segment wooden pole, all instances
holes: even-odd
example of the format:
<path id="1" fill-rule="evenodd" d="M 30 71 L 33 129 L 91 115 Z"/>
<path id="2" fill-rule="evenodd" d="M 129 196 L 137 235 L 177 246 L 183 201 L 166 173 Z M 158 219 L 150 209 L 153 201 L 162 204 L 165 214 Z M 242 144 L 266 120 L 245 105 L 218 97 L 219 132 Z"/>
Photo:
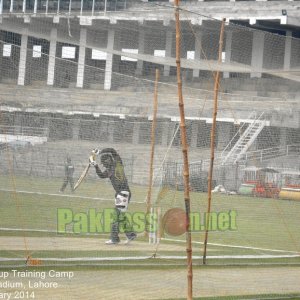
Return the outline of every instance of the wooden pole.
<path id="1" fill-rule="evenodd" d="M 206 218 L 205 239 L 204 241 L 203 264 L 207 264 L 206 263 L 207 243 L 210 220 L 211 205 L 212 185 L 213 168 L 214 160 L 214 146 L 215 140 L 216 120 L 218 108 L 218 96 L 220 80 L 220 72 L 219 70 L 215 72 L 214 91 L 214 100 L 213 119 L 211 133 L 211 137 L 210 146 L 211 152 L 210 165 L 208 179 L 208 204 Z M 219 43 L 218 60 L 220 64 L 222 61 L 222 54 L 224 34 L 225 19 L 223 19 L 221 25 L 220 35 L 219 39 Z"/>
<path id="2" fill-rule="evenodd" d="M 157 115 L 158 97 L 158 83 L 160 75 L 160 71 L 156 68 L 155 84 L 154 89 L 153 110 L 153 119 L 152 123 L 151 140 L 151 145 L 150 164 L 149 177 L 148 190 L 146 204 L 147 202 L 147 215 L 150 213 L 151 207 L 152 187 L 153 183 L 153 163 L 154 159 L 155 141 L 155 135 L 157 119 Z M 149 233 L 149 224 L 146 224 L 146 234 Z"/>
<path id="3" fill-rule="evenodd" d="M 178 93 L 178 97 L 180 116 L 180 124 L 181 142 L 183 155 L 184 167 L 183 177 L 184 181 L 184 197 L 186 217 L 186 241 L 187 263 L 187 299 L 192 299 L 192 282 L 193 278 L 192 263 L 192 248 L 190 226 L 190 206 L 189 183 L 189 174 L 188 149 L 185 119 L 184 104 L 182 91 L 181 68 L 180 54 L 181 36 L 180 22 L 179 11 L 179 0 L 174 1 L 175 10 L 176 32 L 176 55 L 177 77 Z"/>

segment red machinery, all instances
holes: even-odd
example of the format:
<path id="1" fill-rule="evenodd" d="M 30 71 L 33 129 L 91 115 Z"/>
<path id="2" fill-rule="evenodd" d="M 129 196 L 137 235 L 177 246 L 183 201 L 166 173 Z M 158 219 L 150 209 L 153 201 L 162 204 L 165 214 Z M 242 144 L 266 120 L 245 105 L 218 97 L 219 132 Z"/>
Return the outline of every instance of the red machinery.
<path id="1" fill-rule="evenodd" d="M 258 197 L 271 198 L 278 198 L 280 190 L 278 183 L 279 181 L 279 175 L 280 175 L 278 171 L 272 168 L 265 168 L 249 167 L 245 169 L 244 181 L 239 190 L 240 194 L 251 195 Z"/>

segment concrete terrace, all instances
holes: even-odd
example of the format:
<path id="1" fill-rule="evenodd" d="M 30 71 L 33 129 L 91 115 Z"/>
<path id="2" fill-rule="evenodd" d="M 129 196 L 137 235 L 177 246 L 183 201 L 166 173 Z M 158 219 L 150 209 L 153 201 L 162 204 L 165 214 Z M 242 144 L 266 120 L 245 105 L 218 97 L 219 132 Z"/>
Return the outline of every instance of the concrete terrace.
<path id="1" fill-rule="evenodd" d="M 2 110 L 16 110 L 38 112 L 84 113 L 137 115 L 149 117 L 152 113 L 153 83 L 139 86 L 125 80 L 117 87 L 122 75 L 126 75 L 130 72 L 142 80 L 153 80 L 153 75 L 149 70 L 153 67 L 151 63 L 140 60 L 134 63 L 125 65 L 120 59 L 120 55 L 112 54 L 111 50 L 121 51 L 123 47 L 136 47 L 150 53 L 153 49 L 165 49 L 166 53 L 172 53 L 172 43 L 174 43 L 174 11 L 172 2 L 117 1 L 114 7 L 110 1 L 60 1 L 60 6 L 54 1 L 1 1 L 0 14 L 0 52 L 6 43 L 18 43 L 15 57 L 1 57 L 0 66 L 4 71 L 0 77 L 0 100 Z M 185 1 L 180 3 L 187 12 L 181 14 L 182 23 L 189 22 L 197 29 L 213 27 L 220 24 L 215 19 L 225 18 L 230 22 L 272 33 L 276 33 L 286 37 L 281 44 L 281 56 L 278 60 L 278 67 L 287 71 L 299 69 L 299 39 L 300 1 Z M 297 82 L 274 77 L 266 77 L 257 71 L 237 78 L 228 72 L 222 72 L 220 103 L 218 118 L 232 122 L 236 119 L 245 119 L 252 110 L 265 111 L 271 126 L 282 126 L 292 128 L 300 128 L 300 91 Z M 183 72 L 183 79 L 186 115 L 189 118 L 212 118 L 213 81 L 207 76 L 202 78 L 198 70 L 188 70 Z M 163 85 L 159 86 L 160 116 L 178 117 L 176 87 L 176 77 L 170 65 L 163 65 L 162 70 L 162 82 L 173 83 L 172 87 Z M 264 61 L 268 61 L 268 51 L 272 50 L 273 44 L 266 49 L 262 48 L 265 41 L 250 34 L 243 52 L 239 54 L 249 58 L 251 67 L 263 68 Z M 45 50 L 52 58 L 62 54 L 63 42 L 73 44 L 78 53 L 75 59 L 67 61 L 42 57 L 37 63 L 30 56 L 33 44 L 32 40 L 44 43 Z M 87 50 L 94 46 L 109 51 L 106 59 L 101 62 L 98 74 L 90 74 L 91 52 Z M 145 44 L 148 28 L 158 28 L 162 36 L 155 46 Z M 228 35 L 225 52 L 231 53 L 231 40 L 236 46 L 245 41 Z M 135 27 L 137 37 L 131 37 L 131 44 L 127 43 L 126 30 L 131 26 Z M 61 74 L 67 69 L 71 78 L 64 82 Z M 66 30 L 66 25 L 71 19 L 72 37 Z M 189 43 L 196 53 L 197 42 L 192 39 Z M 210 38 L 216 42 L 216 36 Z M 122 23 L 127 25 L 122 29 Z M 85 65 L 86 70 L 80 66 Z M 140 27 L 136 24 L 145 25 Z"/>

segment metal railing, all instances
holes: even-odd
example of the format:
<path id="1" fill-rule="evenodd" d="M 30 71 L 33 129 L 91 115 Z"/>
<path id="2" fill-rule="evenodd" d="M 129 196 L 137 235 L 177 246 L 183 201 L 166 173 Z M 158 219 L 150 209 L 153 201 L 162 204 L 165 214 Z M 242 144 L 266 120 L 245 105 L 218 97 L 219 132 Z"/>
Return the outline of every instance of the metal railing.
<path id="1" fill-rule="evenodd" d="M 44 14 L 63 14 L 67 13 L 72 14 L 80 14 L 87 13 L 91 15 L 98 12 L 115 11 L 123 10 L 127 8 L 128 0 L 0 0 L 0 14 L 5 13 Z"/>
<path id="2" fill-rule="evenodd" d="M 169 0 L 0 0 L 0 14 L 5 13 L 34 13 L 32 14 L 42 13 L 63 14 L 67 13 L 78 14 L 87 14 L 92 15 L 97 12 L 116 11 L 124 10 L 125 9 L 132 4 L 136 5 L 147 2 L 169 2 Z M 197 3 L 199 0 L 183 0 L 182 2 L 188 3 L 191 2 Z M 203 2 L 215 2 L 224 1 L 224 0 L 210 0 L 212 1 L 203 0 Z M 237 1 L 243 1 L 247 2 L 247 0 L 236 0 Z M 231 2 L 231 0 L 225 0 L 227 2 Z M 285 1 L 294 1 L 292 0 L 282 0 Z M 253 0 L 248 0 L 250 2 Z M 277 0 L 273 0 L 274 2 Z"/>
<path id="3" fill-rule="evenodd" d="M 221 158 L 224 158 L 227 154 L 232 148 L 240 138 L 243 134 L 245 130 L 245 128 L 251 123 L 248 123 L 244 122 L 239 128 L 235 135 L 232 138 L 224 149 L 221 154 Z M 256 112 L 254 111 L 249 115 L 248 119 L 252 120 L 256 119 Z"/>
<path id="4" fill-rule="evenodd" d="M 282 147 L 275 147 L 259 150 L 249 152 L 245 153 L 243 159 L 247 161 L 248 160 L 256 160 L 261 162 L 270 159 L 282 156 L 286 156 L 296 154 L 300 154 L 300 144 L 292 144 L 294 145 L 289 145 Z"/>
<path id="5" fill-rule="evenodd" d="M 248 149 L 254 141 L 265 125 L 265 120 L 261 118 L 265 115 L 263 111 L 257 118 L 255 112 L 250 115 L 251 119 L 253 115 L 253 121 L 246 128 L 242 133 L 241 128 L 238 132 L 229 143 L 230 147 L 232 145 L 232 141 L 235 140 L 235 139 L 238 134 L 239 138 L 226 155 L 223 159 L 223 164 L 225 164 L 230 158 L 234 160 L 234 163 L 238 161 L 244 154 Z M 221 155 L 221 156 L 224 155 L 224 150 Z M 228 149 L 228 145 L 227 147 L 224 149 Z M 245 122 L 242 127 L 243 128 Z"/>

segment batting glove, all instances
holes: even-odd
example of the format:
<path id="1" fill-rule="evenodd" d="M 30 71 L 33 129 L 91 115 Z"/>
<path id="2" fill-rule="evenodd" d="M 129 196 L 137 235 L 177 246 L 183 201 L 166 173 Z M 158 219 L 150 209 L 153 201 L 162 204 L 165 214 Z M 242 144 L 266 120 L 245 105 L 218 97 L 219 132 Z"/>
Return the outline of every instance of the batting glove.
<path id="1" fill-rule="evenodd" d="M 96 167 L 98 165 L 96 161 L 95 160 L 93 155 L 92 154 L 89 158 L 89 164 L 92 166 Z"/>
<path id="2" fill-rule="evenodd" d="M 97 155 L 101 154 L 100 153 L 100 150 L 96 148 L 92 150 L 92 154 Z"/>

